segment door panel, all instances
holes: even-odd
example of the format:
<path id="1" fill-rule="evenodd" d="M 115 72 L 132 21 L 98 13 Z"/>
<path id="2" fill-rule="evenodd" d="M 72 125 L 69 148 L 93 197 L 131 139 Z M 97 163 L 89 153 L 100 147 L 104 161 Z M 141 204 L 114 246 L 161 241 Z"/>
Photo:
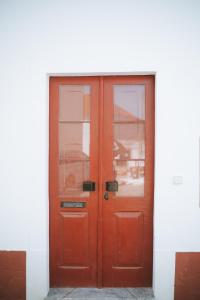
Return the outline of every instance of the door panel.
<path id="1" fill-rule="evenodd" d="M 61 212 L 60 217 L 59 250 L 59 263 L 61 267 L 66 268 L 71 266 L 76 267 L 83 266 L 88 267 L 89 263 L 88 259 L 89 255 L 89 251 L 88 228 L 88 212 Z M 74 236 L 74 231 L 76 233 Z"/>
<path id="2" fill-rule="evenodd" d="M 103 140 L 102 160 L 104 168 L 102 176 L 105 190 L 105 181 L 118 180 L 118 192 L 108 192 L 108 200 L 103 200 L 103 286 L 151 286 L 152 280 L 152 240 L 153 190 L 153 184 L 154 150 L 153 145 L 154 123 L 154 79 L 150 76 L 140 76 L 136 77 L 110 77 L 105 79 L 104 83 Z"/>
<path id="3" fill-rule="evenodd" d="M 97 229 L 98 187 L 98 100 L 99 82 L 97 78 L 83 77 L 85 78 L 52 77 L 50 80 L 50 178 L 49 182 L 50 200 L 50 256 L 51 278 L 51 286 L 96 286 L 97 260 Z M 90 180 L 96 183 L 96 191 L 83 191 L 83 182 Z M 77 205 L 77 207 L 71 207 L 69 206 Z"/>
<path id="4" fill-rule="evenodd" d="M 52 287 L 85 286 L 126 287 L 152 286 L 152 257 L 153 207 L 154 145 L 154 76 L 106 76 L 104 77 L 50 77 L 50 143 L 49 172 L 50 214 L 50 275 Z M 106 191 L 106 182 L 113 182 L 113 186 L 118 187 L 115 191 Z"/>
<path id="5" fill-rule="evenodd" d="M 114 230 L 113 243 L 113 264 L 114 268 L 127 268 L 142 267 L 143 263 L 143 253 L 144 231 L 144 220 L 142 212 L 118 212 L 114 214 L 114 221 L 113 226 Z"/>

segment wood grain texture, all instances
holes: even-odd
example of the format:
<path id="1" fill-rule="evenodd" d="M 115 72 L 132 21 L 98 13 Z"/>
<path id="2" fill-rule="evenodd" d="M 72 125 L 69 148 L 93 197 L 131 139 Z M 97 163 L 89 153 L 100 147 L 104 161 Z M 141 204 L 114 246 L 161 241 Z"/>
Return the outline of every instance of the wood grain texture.
<path id="1" fill-rule="evenodd" d="M 26 252 L 22 251 L 0 251 L 0 300 L 25 300 L 26 298 Z"/>
<path id="2" fill-rule="evenodd" d="M 199 300 L 200 298 L 200 252 L 185 252 L 181 253 L 176 253 L 176 259 L 175 280 L 175 290 L 174 299 L 177 300 Z"/>

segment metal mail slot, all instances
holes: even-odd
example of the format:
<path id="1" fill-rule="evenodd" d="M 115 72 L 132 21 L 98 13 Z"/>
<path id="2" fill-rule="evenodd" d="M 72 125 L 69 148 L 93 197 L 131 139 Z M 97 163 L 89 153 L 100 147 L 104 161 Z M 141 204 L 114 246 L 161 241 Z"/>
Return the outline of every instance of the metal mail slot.
<path id="1" fill-rule="evenodd" d="M 64 201 L 66 202 L 61 202 L 61 207 L 64 208 L 82 208 L 86 207 L 86 204 L 88 203 L 84 202 L 78 202 Z"/>

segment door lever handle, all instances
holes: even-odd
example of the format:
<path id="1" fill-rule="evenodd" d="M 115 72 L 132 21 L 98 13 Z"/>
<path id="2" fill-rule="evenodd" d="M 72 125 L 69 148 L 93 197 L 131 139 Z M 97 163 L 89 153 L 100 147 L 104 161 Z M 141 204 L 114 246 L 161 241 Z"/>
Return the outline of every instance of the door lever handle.
<path id="1" fill-rule="evenodd" d="M 117 192 L 118 190 L 118 183 L 115 179 L 114 181 L 108 181 L 105 183 L 106 187 L 106 191 L 113 192 Z"/>
<path id="2" fill-rule="evenodd" d="M 105 191 L 104 196 L 104 200 L 109 200 L 109 195 L 108 191 Z"/>
<path id="3" fill-rule="evenodd" d="M 84 181 L 82 187 L 83 187 L 83 191 L 95 191 L 95 182 L 91 181 Z"/>

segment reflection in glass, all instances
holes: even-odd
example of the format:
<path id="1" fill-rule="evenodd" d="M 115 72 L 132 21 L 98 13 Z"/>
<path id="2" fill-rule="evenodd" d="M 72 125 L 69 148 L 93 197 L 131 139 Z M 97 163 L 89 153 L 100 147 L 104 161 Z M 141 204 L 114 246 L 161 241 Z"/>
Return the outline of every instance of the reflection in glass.
<path id="1" fill-rule="evenodd" d="M 65 160 L 84 160 L 89 159 L 90 136 L 90 124 L 88 123 L 60 123 L 59 126 L 59 152 L 60 158 L 64 159 Z"/>
<path id="2" fill-rule="evenodd" d="M 133 122 L 138 121 L 145 120 L 145 86 L 143 85 L 114 85 L 114 120 L 117 121 L 131 121 Z"/>
<path id="3" fill-rule="evenodd" d="M 59 121 L 88 121 L 90 118 L 90 86 L 88 85 L 60 85 L 59 88 Z"/>
<path id="4" fill-rule="evenodd" d="M 79 197 L 87 197 L 89 194 L 89 192 L 83 192 L 83 188 L 82 187 L 83 181 L 89 180 L 89 176 L 90 162 L 88 161 L 71 161 L 71 162 L 60 159 L 59 162 L 59 194 L 60 196 Z"/>
<path id="5" fill-rule="evenodd" d="M 115 180 L 117 180 L 119 185 L 119 189 L 117 193 L 116 194 L 117 197 L 132 197 L 130 196 L 140 197 L 144 196 L 144 169 L 145 165 L 144 161 L 125 161 L 115 160 L 113 163 Z"/>
<path id="6" fill-rule="evenodd" d="M 114 146 L 113 144 L 114 159 L 144 159 L 145 157 L 145 134 L 144 130 L 145 130 L 144 124 L 135 123 L 133 124 L 119 124 L 119 123 L 113 125 L 114 135 Z"/>

